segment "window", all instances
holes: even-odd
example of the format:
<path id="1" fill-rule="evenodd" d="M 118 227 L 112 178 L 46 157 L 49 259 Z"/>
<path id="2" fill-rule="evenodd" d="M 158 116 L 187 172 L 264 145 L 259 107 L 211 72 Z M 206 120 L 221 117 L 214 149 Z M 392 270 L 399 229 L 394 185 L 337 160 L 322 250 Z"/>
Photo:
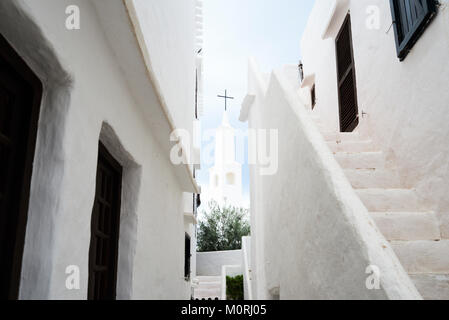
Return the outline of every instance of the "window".
<path id="1" fill-rule="evenodd" d="M 191 251 L 191 239 L 190 237 L 186 232 L 185 237 L 185 259 L 184 272 L 184 276 L 186 280 L 190 279 L 190 269 Z"/>
<path id="2" fill-rule="evenodd" d="M 232 173 L 227 173 L 226 176 L 226 181 L 228 185 L 234 185 L 235 183 L 235 175 Z"/>
<path id="3" fill-rule="evenodd" d="M 304 79 L 304 69 L 302 61 L 300 61 L 298 65 L 298 67 L 300 82 L 301 82 L 301 84 Z"/>
<path id="4" fill-rule="evenodd" d="M 312 110 L 313 110 L 316 104 L 316 98 L 315 83 L 312 87 L 311 92 L 311 102 Z"/>
<path id="5" fill-rule="evenodd" d="M 100 142 L 97 168 L 96 185 L 96 191 L 91 221 L 91 239 L 89 253 L 89 269 L 88 296 L 89 300 L 114 300 L 116 296 L 117 267 L 120 218 L 121 194 L 122 168 L 107 150 Z"/>
<path id="6" fill-rule="evenodd" d="M 398 56 L 401 61 L 404 60 L 407 55 L 424 31 L 425 29 L 432 19 L 436 12 L 436 4 L 435 0 L 390 0 L 392 16 L 394 26 L 397 51 Z"/>
<path id="7" fill-rule="evenodd" d="M 17 299 L 19 289 L 22 259 L 25 236 L 31 180 L 35 150 L 38 122 L 42 91 L 42 84 L 33 72 L 8 43 L 0 34 L 0 300 L 11 299 Z"/>

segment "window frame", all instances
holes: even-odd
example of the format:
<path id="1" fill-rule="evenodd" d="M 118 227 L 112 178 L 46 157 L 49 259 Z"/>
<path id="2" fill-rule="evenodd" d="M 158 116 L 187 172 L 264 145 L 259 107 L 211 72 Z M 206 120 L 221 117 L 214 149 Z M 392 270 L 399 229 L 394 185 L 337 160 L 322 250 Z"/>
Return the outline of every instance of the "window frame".
<path id="1" fill-rule="evenodd" d="M 415 23 L 409 32 L 405 33 L 402 29 L 402 19 L 407 17 L 410 18 L 410 15 L 404 16 L 398 7 L 398 0 L 390 0 L 390 6 L 392 17 L 392 22 L 394 29 L 397 54 L 400 61 L 403 61 L 419 39 L 435 16 L 437 12 L 437 0 L 423 0 L 423 7 L 425 14 L 414 22 Z M 410 0 L 404 0 L 409 2 Z M 411 0 L 415 1 L 419 0 Z"/>

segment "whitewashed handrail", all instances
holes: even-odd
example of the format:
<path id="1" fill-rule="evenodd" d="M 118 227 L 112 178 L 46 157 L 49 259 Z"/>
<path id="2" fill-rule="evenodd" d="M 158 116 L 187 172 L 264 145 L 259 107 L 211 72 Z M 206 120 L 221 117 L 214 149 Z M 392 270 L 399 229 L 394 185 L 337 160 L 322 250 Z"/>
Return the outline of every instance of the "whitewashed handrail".
<path id="1" fill-rule="evenodd" d="M 271 291 L 280 290 L 280 298 L 293 299 L 423 299 L 399 261 L 391 246 L 379 230 L 369 212 L 356 193 L 336 160 L 300 98 L 298 92 L 281 70 L 272 72 L 266 91 L 260 83 L 260 73 L 253 62 L 250 66 L 249 85 L 256 96 L 249 120 L 255 129 L 275 128 L 278 134 L 278 171 L 272 176 L 257 176 L 257 190 L 262 195 L 269 190 L 270 198 L 258 197 L 256 218 L 262 218 L 264 240 L 262 247 L 254 248 L 263 253 L 262 259 L 251 262 L 256 272 L 258 293 L 268 297 Z M 381 271 L 379 288 L 373 291 L 367 284 L 371 265 L 377 267 Z"/>

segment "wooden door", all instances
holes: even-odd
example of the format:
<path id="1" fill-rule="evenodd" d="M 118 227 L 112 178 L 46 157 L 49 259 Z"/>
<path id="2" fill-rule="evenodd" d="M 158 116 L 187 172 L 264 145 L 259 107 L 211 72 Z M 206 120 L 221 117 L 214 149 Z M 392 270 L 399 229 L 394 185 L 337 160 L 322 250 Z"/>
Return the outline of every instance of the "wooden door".
<path id="1" fill-rule="evenodd" d="M 341 132 L 351 132 L 359 125 L 358 111 L 355 67 L 354 62 L 350 15 L 348 14 L 336 39 L 337 72 L 338 80 L 339 115 Z"/>
<path id="2" fill-rule="evenodd" d="M 27 65 L 12 48 L 4 37 L 0 35 L 0 283 L 0 299 L 14 299 L 18 298 L 24 241 L 25 237 L 33 160 L 34 156 L 40 105 L 42 94 L 42 84 Z"/>
<path id="3" fill-rule="evenodd" d="M 89 254 L 89 268 L 88 299 L 93 300 L 112 300 L 116 298 L 117 265 L 118 257 L 118 248 L 120 217 L 121 193 L 122 167 L 100 142 L 97 168 L 96 185 L 96 191 L 91 221 L 91 238 Z"/>

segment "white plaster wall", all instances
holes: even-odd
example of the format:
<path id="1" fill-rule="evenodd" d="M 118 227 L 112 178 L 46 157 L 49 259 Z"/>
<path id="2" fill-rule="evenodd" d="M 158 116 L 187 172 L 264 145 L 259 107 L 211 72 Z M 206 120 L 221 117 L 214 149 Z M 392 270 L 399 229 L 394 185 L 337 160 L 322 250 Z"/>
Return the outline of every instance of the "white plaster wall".
<path id="1" fill-rule="evenodd" d="M 334 0 L 321 0 L 316 1 L 309 18 L 301 43 L 301 49 L 302 59 L 304 66 L 304 74 L 306 77 L 311 75 L 315 77 L 316 103 L 314 110 L 321 118 L 324 124 L 329 127 L 329 131 L 339 131 L 338 112 L 338 92 L 335 84 L 337 80 L 336 71 L 335 45 L 333 39 L 320 40 L 330 14 L 332 6 Z M 302 90 L 307 99 L 307 107 L 311 109 L 310 91 L 312 87 L 308 86 Z"/>
<path id="2" fill-rule="evenodd" d="M 222 266 L 229 265 L 242 265 L 242 250 L 232 250 L 230 251 L 204 252 L 197 252 L 196 255 L 197 262 L 196 269 L 196 274 L 199 276 L 216 276 L 221 275 L 222 270 Z"/>
<path id="3" fill-rule="evenodd" d="M 250 193 L 251 249 L 252 281 L 252 291 L 255 299 L 264 300 L 269 299 L 268 290 L 266 289 L 265 268 L 265 256 L 264 243 L 265 231 L 264 233 L 265 218 L 263 214 L 264 210 L 264 202 L 258 201 L 264 197 L 261 186 L 261 176 L 259 175 L 257 166 L 249 165 L 250 177 Z M 268 77 L 260 73 L 257 64 L 253 59 L 249 59 L 248 68 L 248 94 L 253 95 L 254 99 L 253 106 L 249 109 L 248 124 L 248 128 L 263 128 L 261 121 L 262 115 L 259 111 L 262 106 L 267 88 Z M 249 135 L 248 140 L 249 148 L 253 147 L 258 143 L 253 135 Z"/>
<path id="4" fill-rule="evenodd" d="M 252 230 L 251 244 L 253 272 L 253 281 L 257 282 L 255 295 L 257 299 L 421 299 L 419 294 L 389 245 L 375 225 L 365 208 L 353 190 L 306 111 L 294 87 L 290 85 L 281 72 L 277 71 L 272 74 L 266 93 L 262 93 L 264 84 L 255 66 L 252 62 L 250 68 L 249 94 L 254 94 L 256 98 L 249 114 L 249 128 L 266 129 L 277 129 L 279 136 L 279 171 L 273 176 L 260 176 L 257 165 L 251 170 Z M 366 289 L 366 268 L 371 265 L 377 265 L 381 271 L 381 286 L 379 290 Z"/>
<path id="5" fill-rule="evenodd" d="M 164 0 L 162 6 L 160 0 L 133 0 L 139 18 L 150 55 L 155 73 L 176 127 L 192 131 L 192 122 L 194 118 L 195 104 L 195 95 L 196 47 L 196 34 L 195 11 L 196 0 Z"/>
<path id="6" fill-rule="evenodd" d="M 449 168 L 448 164 L 449 148 L 446 140 L 449 135 L 448 119 L 449 91 L 447 85 L 449 78 L 449 66 L 446 62 L 449 49 L 449 9 L 447 0 L 440 0 L 441 6 L 437 15 L 402 63 L 397 59 L 393 27 L 389 30 L 392 21 L 389 0 L 375 0 L 370 2 L 364 1 L 348 1 L 348 7 L 351 11 L 359 110 L 368 113 L 358 129 L 364 134 L 370 135 L 386 154 L 388 158 L 397 162 L 402 182 L 407 186 L 416 187 L 419 195 L 436 211 L 440 218 L 442 235 L 445 239 L 449 237 L 449 203 L 447 195 L 449 191 Z M 332 1 L 324 0 L 316 2 L 302 41 L 302 51 L 306 73 L 316 73 L 317 113 L 326 119 L 329 128 L 338 128 L 338 103 L 336 81 L 334 38 L 321 40 L 321 31 L 324 27 Z M 376 5 L 380 11 L 380 29 L 371 30 L 366 27 L 367 5 Z"/>
<path id="7" fill-rule="evenodd" d="M 30 0 L 2 1 L 0 30 L 13 44 L 43 80 L 45 95 L 40 119 L 35 163 L 33 171 L 30 206 L 25 244 L 20 295 L 21 299 L 85 299 L 87 295 L 88 261 L 91 214 L 94 197 L 98 146 L 98 141 L 111 138 L 111 151 L 124 166 L 124 181 L 120 236 L 117 299 L 190 299 L 190 283 L 184 280 L 184 225 L 182 192 L 172 164 L 155 138 L 155 129 L 149 125 L 143 110 L 149 106 L 140 104 L 130 88 L 100 24 L 96 9 L 89 0 Z M 69 31 L 65 29 L 65 8 L 73 3 L 81 8 L 81 30 Z M 80 290 L 68 290 L 65 286 L 66 277 L 65 270 L 68 265 L 80 266 L 81 286 Z M 39 65 L 45 62 L 56 69 L 59 61 L 61 71 L 52 73 Z M 164 30 L 168 20 L 160 20 L 152 27 Z M 182 29 L 184 21 L 170 22 L 171 28 Z M 173 110 L 177 111 L 190 106 L 187 101 Z M 35 43 L 38 32 L 47 42 Z M 166 6 L 165 1 L 153 4 L 155 8 Z M 102 135 L 106 122 L 108 134 Z M 158 103 L 153 99 L 146 104 Z M 26 38 L 27 32 L 34 38 Z M 7 15 L 13 19 L 2 19 Z M 36 55 L 41 55 L 36 63 Z M 149 93 L 154 88 L 148 86 Z"/>

